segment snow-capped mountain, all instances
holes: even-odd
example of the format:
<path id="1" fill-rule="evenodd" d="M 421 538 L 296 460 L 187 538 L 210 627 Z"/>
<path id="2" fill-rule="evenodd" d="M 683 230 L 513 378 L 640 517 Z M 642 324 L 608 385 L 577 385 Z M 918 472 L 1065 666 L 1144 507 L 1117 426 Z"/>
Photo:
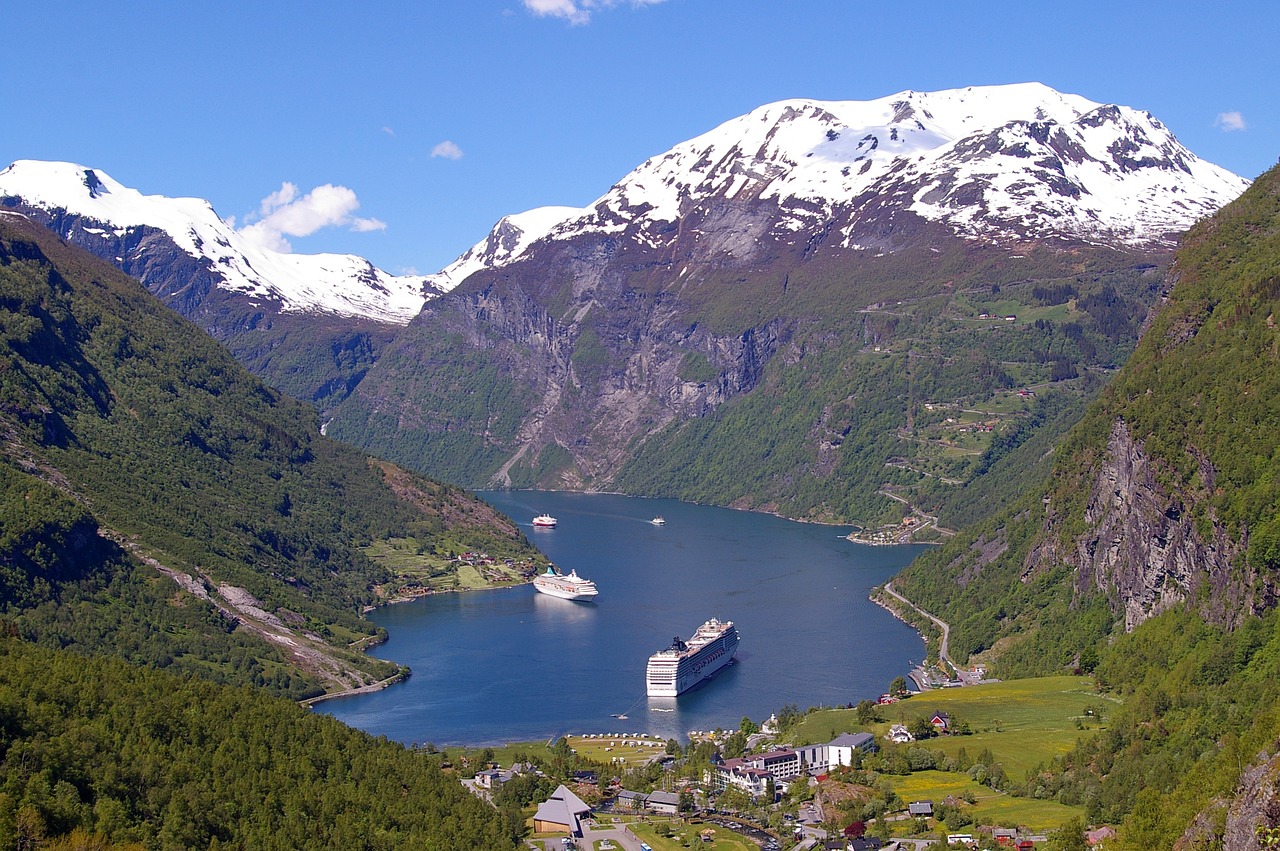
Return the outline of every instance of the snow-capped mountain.
<path id="1" fill-rule="evenodd" d="M 529 245 L 547 235 L 556 225 L 583 212 L 579 207 L 549 206 L 503 217 L 495 226 L 486 239 L 474 246 L 438 273 L 426 277 L 428 285 L 441 292 L 448 292 L 473 273 L 482 269 L 500 267 L 518 258 Z"/>
<path id="2" fill-rule="evenodd" d="M 206 200 L 146 195 L 121 184 L 102 171 L 71 163 L 19 160 L 0 172 L 0 203 L 45 214 L 40 217 L 66 237 L 101 255 L 110 253 L 116 264 L 130 271 L 166 301 L 188 284 L 188 280 L 164 281 L 154 279 L 167 274 L 168 264 L 147 263 L 146 253 L 178 248 L 200 267 L 215 288 L 248 296 L 252 302 L 283 312 L 317 312 L 405 325 L 421 308 L 425 298 L 438 292 L 423 276 L 393 276 L 354 255 L 281 253 L 256 245 L 222 220 Z M 157 241 L 158 232 L 168 237 Z"/>
<path id="3" fill-rule="evenodd" d="M 1121 361 L 1137 335 L 1179 234 L 1244 191 L 1249 182 L 1195 157 L 1149 114 L 1054 91 L 1036 83 L 926 93 L 906 92 L 866 102 L 786 101 L 762 107 L 645 161 L 585 209 L 543 209 L 508 219 L 434 281 L 444 290 L 397 337 L 333 414 L 329 433 L 449 480 L 480 486 L 637 488 L 663 494 L 682 481 L 681 496 L 769 509 L 828 487 L 833 505 L 851 488 L 880 486 L 886 456 L 869 465 L 857 452 L 888 452 L 879 437 L 910 427 L 897 413 L 911 391 L 958 405 L 958 393 L 1034 377 L 1049 383 Z M 722 475 L 747 463 L 741 446 L 762 433 L 777 437 L 777 446 L 759 446 L 758 466 L 795 464 L 730 484 Z M 999 326 L 951 324 L 997 290 L 1013 320 Z M 1042 311 L 1049 291 L 1077 294 L 1050 323 L 1018 322 L 1017 315 Z M 1012 360 L 1026 364 L 1018 379 L 989 358 L 988 346 L 1028 347 Z M 791 401 L 778 409 L 747 399 L 772 381 L 765 394 Z M 899 357 L 920 351 L 946 353 L 927 365 Z M 869 388 L 858 383 L 882 369 Z M 868 426 L 878 411 L 890 419 Z"/>
<path id="4" fill-rule="evenodd" d="M 457 283 L 460 272 L 510 264 L 542 236 L 561 241 L 583 233 L 624 234 L 655 249 L 682 232 L 675 223 L 704 216 L 713 205 L 761 202 L 771 208 L 770 220 L 716 235 L 716 250 L 743 258 L 762 240 L 803 243 L 819 231 L 832 247 L 885 249 L 895 242 L 891 230 L 911 229 L 899 214 L 907 213 L 966 237 L 996 241 L 1057 239 L 1129 247 L 1168 245 L 1183 230 L 1240 194 L 1249 182 L 1190 153 L 1153 115 L 1123 106 L 1105 105 L 1034 83 L 924 93 L 908 91 L 869 101 L 790 100 L 764 106 L 644 162 L 588 208 L 542 210 L 535 227 L 515 245 L 504 235 L 513 225 L 507 219 L 466 255 L 447 283 Z M 494 244 L 513 246 L 500 253 L 490 250 Z"/>

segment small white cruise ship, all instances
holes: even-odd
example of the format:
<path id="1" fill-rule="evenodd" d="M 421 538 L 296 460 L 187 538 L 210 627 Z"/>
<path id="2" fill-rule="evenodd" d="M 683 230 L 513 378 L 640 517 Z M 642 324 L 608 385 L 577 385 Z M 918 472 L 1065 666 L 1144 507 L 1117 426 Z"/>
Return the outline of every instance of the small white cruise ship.
<path id="1" fill-rule="evenodd" d="M 698 628 L 687 643 L 676 637 L 670 647 L 653 654 L 648 661 L 646 672 L 647 695 L 653 697 L 674 697 L 713 675 L 732 661 L 739 643 L 739 634 L 733 622 L 712 618 Z"/>
<path id="2" fill-rule="evenodd" d="M 538 592 L 562 599 L 573 600 L 591 599 L 598 595 L 598 589 L 593 581 L 579 577 L 574 569 L 567 575 L 559 573 L 554 566 L 549 565 L 546 571 L 535 578 L 532 583 Z"/>
<path id="3" fill-rule="evenodd" d="M 547 514 L 542 514 L 533 518 L 532 525 L 536 527 L 551 528 L 557 526 L 558 520 L 554 517 Z"/>

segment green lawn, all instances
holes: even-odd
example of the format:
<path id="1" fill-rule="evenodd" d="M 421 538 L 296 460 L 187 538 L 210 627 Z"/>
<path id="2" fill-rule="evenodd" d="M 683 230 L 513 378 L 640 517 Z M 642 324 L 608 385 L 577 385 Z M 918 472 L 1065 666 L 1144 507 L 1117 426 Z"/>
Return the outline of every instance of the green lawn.
<path id="1" fill-rule="evenodd" d="M 907 776 L 889 778 L 896 793 L 906 802 L 926 799 L 939 803 L 950 795 L 964 800 L 966 792 L 975 799 L 975 803 L 963 809 L 977 824 L 1023 826 L 1039 831 L 1054 830 L 1071 818 L 1084 815 L 1084 807 L 1069 807 L 1056 802 L 1010 796 L 977 783 L 963 774 L 938 771 L 922 771 Z"/>
<path id="2" fill-rule="evenodd" d="M 1101 711 L 1103 724 L 1112 702 L 1096 693 L 1091 678 L 1059 676 L 930 691 L 879 709 L 884 722 L 858 726 L 854 710 L 822 710 L 808 714 L 789 737 L 795 744 L 827 741 L 840 733 L 866 730 L 882 738 L 891 723 L 905 723 L 940 711 L 968 724 L 973 734 L 935 737 L 920 743 L 953 756 L 963 747 L 972 759 L 988 748 L 1010 778 L 1020 781 L 1029 771 L 1069 751 L 1080 737 L 1094 734 L 1100 725 L 1098 715 L 1085 715 L 1086 706 Z M 967 790 L 978 800 L 969 812 L 981 823 L 1016 823 L 1040 829 L 1053 829 L 1083 810 L 1046 801 L 1008 796 L 973 782 L 966 774 L 926 771 L 889 779 L 903 800 L 930 799 L 939 802 L 951 794 L 962 798 Z"/>
<path id="3" fill-rule="evenodd" d="M 566 737 L 569 746 L 582 756 L 593 761 L 608 764 L 618 762 L 627 765 L 642 765 L 654 757 L 665 754 L 665 741 L 652 737 L 647 737 L 637 734 L 633 736 L 611 736 L 603 738 L 589 738 L 579 735 Z"/>
<path id="4" fill-rule="evenodd" d="M 892 723 L 905 723 L 941 710 L 968 724 L 973 734 L 961 736 L 939 736 L 923 743 L 953 756 L 963 746 L 972 757 L 988 747 L 1010 777 L 1021 778 L 1029 770 L 1071 750 L 1077 739 L 1098 728 L 1097 718 L 1085 716 L 1086 706 L 1101 707 L 1105 714 L 1109 701 L 1095 692 L 1092 679 L 1069 676 L 1027 679 L 950 689 L 933 690 L 878 709 L 885 722 L 866 726 L 857 725 L 854 709 L 822 710 L 808 714 L 788 737 L 796 744 L 828 741 L 843 732 L 867 731 L 882 737 Z"/>
<path id="5" fill-rule="evenodd" d="M 398 578 L 385 590 L 392 596 L 400 586 L 419 587 L 433 591 L 478 590 L 527 582 L 526 574 L 536 569 L 530 563 L 506 564 L 501 560 L 470 563 L 425 551 L 423 545 L 415 538 L 398 538 L 376 541 L 364 549 L 365 554 L 378 564 L 392 571 Z"/>
<path id="6" fill-rule="evenodd" d="M 758 851 L 758 846 L 740 835 L 721 827 L 703 824 L 687 825 L 674 825 L 676 832 L 671 838 L 658 837 L 654 823 L 633 823 L 630 828 L 642 841 L 648 844 L 656 851 L 681 851 L 685 848 L 700 848 L 706 851 Z M 714 840 L 710 842 L 702 842 L 700 836 L 703 829 L 713 829 Z"/>

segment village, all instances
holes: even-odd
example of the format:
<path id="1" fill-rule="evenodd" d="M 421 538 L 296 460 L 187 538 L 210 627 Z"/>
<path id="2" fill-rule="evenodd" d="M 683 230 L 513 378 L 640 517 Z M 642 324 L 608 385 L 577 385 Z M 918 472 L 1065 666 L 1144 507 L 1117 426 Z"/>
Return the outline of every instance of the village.
<path id="1" fill-rule="evenodd" d="M 544 769 L 525 760 L 505 768 L 490 763 L 462 782 L 476 794 L 494 801 L 507 783 L 529 784 L 530 776 L 554 791 L 528 804 L 529 847 L 543 851 L 575 849 L 645 851 L 698 847 L 713 851 L 740 849 L 851 851 L 922 851 L 926 848 L 1031 849 L 1048 841 L 1048 834 L 1008 824 L 977 824 L 960 817 L 973 795 L 890 799 L 873 818 L 852 809 L 843 793 L 865 779 L 887 750 L 900 754 L 919 741 L 972 735 L 969 723 L 942 709 L 893 722 L 898 706 L 920 705 L 920 692 L 903 692 L 845 708 L 884 732 L 846 732 L 818 744 L 782 745 L 777 714 L 757 727 L 746 722 L 740 731 L 691 732 L 688 749 L 641 733 L 596 733 L 566 737 L 556 744 L 588 764 L 608 756 L 601 767 L 576 769 L 561 776 L 548 776 Z M 1115 832 L 1105 826 L 1084 835 L 1089 848 L 1101 848 Z M 724 756 L 746 745 L 740 756 Z"/>

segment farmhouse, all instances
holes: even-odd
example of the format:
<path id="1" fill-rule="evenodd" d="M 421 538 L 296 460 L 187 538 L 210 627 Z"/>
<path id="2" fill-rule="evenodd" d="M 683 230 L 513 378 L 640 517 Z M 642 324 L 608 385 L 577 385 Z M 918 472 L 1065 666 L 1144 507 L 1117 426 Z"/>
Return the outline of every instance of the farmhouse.
<path id="1" fill-rule="evenodd" d="M 908 814 L 914 817 L 932 817 L 934 813 L 933 800 L 922 800 L 908 803 Z"/>

